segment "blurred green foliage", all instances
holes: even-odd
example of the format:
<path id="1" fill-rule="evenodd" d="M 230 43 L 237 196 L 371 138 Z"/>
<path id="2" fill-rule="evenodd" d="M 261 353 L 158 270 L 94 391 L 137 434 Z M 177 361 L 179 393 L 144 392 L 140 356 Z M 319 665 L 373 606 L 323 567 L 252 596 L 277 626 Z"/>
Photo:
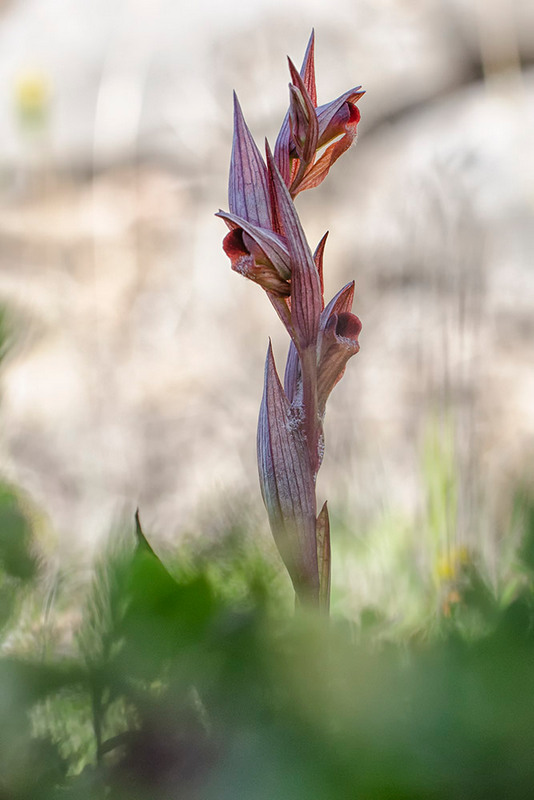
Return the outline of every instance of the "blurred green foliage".
<path id="1" fill-rule="evenodd" d="M 505 601 L 470 562 L 463 563 L 455 587 L 455 603 L 436 611 L 432 625 L 401 631 L 377 612 L 366 610 L 358 620 L 318 618 L 302 611 L 294 617 L 271 592 L 271 565 L 261 569 L 256 552 L 235 541 L 214 565 L 214 555 L 184 553 L 183 564 L 164 566 L 137 525 L 136 539 L 103 556 L 87 596 L 72 655 L 4 655 L 0 660 L 0 800 L 115 798 L 129 800 L 180 798 L 270 800 L 277 798 L 330 800 L 399 798 L 526 798 L 534 785 L 534 503 L 527 493 L 518 494 L 516 515 L 523 534 L 513 597 Z M 29 535 L 14 495 L 5 489 L 0 496 L 3 578 L 11 581 L 14 594 L 39 577 L 29 545 Z M 16 548 L 11 541 L 14 529 L 21 535 Z"/>
<path id="2" fill-rule="evenodd" d="M 194 549 L 183 546 L 171 558 L 159 559 L 136 519 L 129 541 L 120 531 L 95 566 L 93 580 L 79 611 L 79 596 L 60 575 L 55 584 L 56 612 L 69 612 L 70 646 L 60 646 L 47 631 L 46 565 L 38 559 L 32 518 L 19 491 L 0 483 L 0 800 L 270 800 L 281 798 L 293 800 L 479 800 L 530 798 L 534 784 L 534 500 L 529 490 L 518 491 L 511 528 L 519 537 L 515 569 L 492 585 L 476 562 L 453 538 L 457 499 L 457 477 L 447 428 L 442 437 L 430 426 L 424 447 L 431 580 L 420 580 L 399 519 L 387 517 L 375 532 L 395 567 L 391 597 L 397 597 L 397 609 L 390 614 L 378 603 L 363 609 L 355 619 L 343 617 L 343 602 L 335 602 L 331 622 L 300 609 L 295 617 L 281 583 L 279 564 L 271 563 L 238 517 Z M 333 536 L 346 556 L 359 557 L 348 522 L 334 519 Z M 9 349 L 9 327 L 0 308 L 0 361 Z M 416 598 L 417 611 L 412 613 L 407 597 Z M 33 632 L 20 643 L 29 623 Z"/>
<path id="3" fill-rule="evenodd" d="M 32 531 L 31 524 L 18 496 L 14 490 L 5 485 L 0 485 L 0 566 L 7 576 L 24 581 L 31 579 L 35 575 L 37 566 L 35 557 L 32 553 Z"/>

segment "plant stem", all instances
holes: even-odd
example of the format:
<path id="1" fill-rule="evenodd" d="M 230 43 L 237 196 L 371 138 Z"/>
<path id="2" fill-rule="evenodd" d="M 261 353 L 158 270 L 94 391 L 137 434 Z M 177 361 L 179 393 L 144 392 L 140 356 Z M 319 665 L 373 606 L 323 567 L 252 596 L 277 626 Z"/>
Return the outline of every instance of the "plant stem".
<path id="1" fill-rule="evenodd" d="M 314 344 L 306 346 L 300 354 L 303 395 L 304 428 L 312 470 L 315 478 L 319 468 L 319 456 L 318 447 L 320 432 L 320 428 L 318 412 L 317 387 L 317 369 L 316 346 Z"/>

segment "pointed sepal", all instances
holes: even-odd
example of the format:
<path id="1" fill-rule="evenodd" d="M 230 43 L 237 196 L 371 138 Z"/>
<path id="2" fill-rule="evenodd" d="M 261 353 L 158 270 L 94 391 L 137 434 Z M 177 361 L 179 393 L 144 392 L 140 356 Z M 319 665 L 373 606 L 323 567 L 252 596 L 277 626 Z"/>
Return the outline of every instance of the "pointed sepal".
<path id="1" fill-rule="evenodd" d="M 319 580 L 317 563 L 315 486 L 306 444 L 299 419 L 295 418 L 278 376 L 270 343 L 265 366 L 264 391 L 259 415 L 257 445 L 259 473 L 262 496 L 266 507 L 273 536 L 292 580 L 296 592 L 299 597 L 317 602 L 319 590 Z"/>
<path id="2" fill-rule="evenodd" d="M 290 114 L 289 110 L 286 114 L 276 141 L 274 151 L 274 156 L 276 163 L 286 185 L 289 186 L 291 182 L 291 172 L 290 149 L 291 136 L 290 123 Z M 314 31 L 313 28 L 310 37 L 301 67 L 300 74 L 304 85 L 314 107 L 317 105 L 317 98 L 315 77 L 314 56 Z"/>
<path id="3" fill-rule="evenodd" d="M 314 54 L 315 40 L 314 29 L 312 29 L 303 60 L 300 71 L 300 75 L 308 93 L 314 106 L 317 106 L 317 95 L 315 73 Z"/>
<path id="4" fill-rule="evenodd" d="M 229 208 L 231 213 L 263 228 L 271 229 L 271 218 L 266 165 L 245 121 L 236 95 L 234 92 L 234 130 L 228 189 Z"/>
<path id="5" fill-rule="evenodd" d="M 322 300 L 321 301 L 322 308 L 324 308 L 324 289 L 323 266 L 324 253 L 326 242 L 329 232 L 327 231 L 323 236 L 319 242 L 313 255 L 314 262 L 320 279 L 321 295 Z"/>

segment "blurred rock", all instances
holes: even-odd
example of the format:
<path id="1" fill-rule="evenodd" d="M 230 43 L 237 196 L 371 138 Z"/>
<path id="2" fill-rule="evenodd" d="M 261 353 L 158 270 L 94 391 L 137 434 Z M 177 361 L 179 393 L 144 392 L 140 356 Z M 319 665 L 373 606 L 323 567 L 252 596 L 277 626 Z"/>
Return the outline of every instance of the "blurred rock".
<path id="1" fill-rule="evenodd" d="M 227 131 L 232 87 L 255 101 L 246 105 L 253 121 L 263 113 L 275 127 L 287 104 L 285 52 L 300 60 L 311 27 L 317 27 L 320 95 L 325 97 L 342 92 L 347 82 L 363 84 L 372 98 L 365 110 L 369 124 L 446 92 L 503 63 L 516 67 L 521 57 L 531 58 L 534 27 L 532 4 L 525 0 L 494 2 L 491 14 L 473 12 L 478 4 L 462 0 L 447 4 L 441 0 L 343 0 L 337 4 L 335 18 L 323 3 L 295 0 L 289 16 L 287 5 L 268 0 L 251 4 L 235 0 L 220 7 L 203 1 L 183 7 L 168 0 L 129 0 L 114 4 L 99 0 L 30 0 L 7 5 L 0 20 L 0 162 L 4 169 L 23 168 L 39 151 L 58 169 L 86 170 L 139 158 L 164 158 L 187 172 L 202 170 L 204 157 L 213 150 L 224 157 L 220 130 Z M 28 71 L 40 75 L 50 86 L 49 121 L 37 139 L 21 128 L 16 85 Z"/>
<path id="2" fill-rule="evenodd" d="M 333 21 L 323 3 L 303 3 L 298 22 L 277 4 L 239 5 L 239 26 L 226 6 L 187 17 L 171 2 L 110 4 L 32 0 L 7 7 L 0 30 L 0 150 L 6 188 L 0 204 L 0 294 L 20 320 L 18 340 L 5 365 L 2 401 L 2 446 L 7 471 L 50 513 L 64 557 L 85 557 L 116 516 L 142 506 L 146 528 L 170 539 L 194 527 L 199 510 L 221 496 L 229 506 L 253 495 L 263 522 L 255 465 L 255 432 L 267 337 L 272 334 L 279 364 L 287 346 L 275 315 L 258 289 L 231 272 L 220 246 L 224 228 L 212 213 L 224 204 L 231 139 L 230 88 L 237 87 L 254 134 L 274 136 L 287 102 L 285 51 L 299 59 L 315 16 L 320 98 L 335 96 L 353 82 L 365 85 L 360 141 L 317 192 L 298 197 L 303 223 L 312 245 L 330 228 L 325 260 L 326 291 L 331 295 L 345 282 L 356 277 L 355 311 L 363 320 L 362 349 L 331 398 L 327 420 L 327 452 L 319 490 L 357 519 L 387 506 L 413 516 L 421 506 L 421 446 L 426 421 L 446 417 L 454 433 L 460 501 L 459 535 L 478 536 L 479 493 L 496 503 L 503 481 L 521 476 L 534 448 L 531 351 L 533 308 L 532 234 L 534 77 L 511 62 L 500 73 L 477 48 L 476 26 L 462 2 L 340 2 Z M 12 104 L 14 80 L 30 59 L 50 84 L 49 129 L 32 130 L 21 143 Z"/>

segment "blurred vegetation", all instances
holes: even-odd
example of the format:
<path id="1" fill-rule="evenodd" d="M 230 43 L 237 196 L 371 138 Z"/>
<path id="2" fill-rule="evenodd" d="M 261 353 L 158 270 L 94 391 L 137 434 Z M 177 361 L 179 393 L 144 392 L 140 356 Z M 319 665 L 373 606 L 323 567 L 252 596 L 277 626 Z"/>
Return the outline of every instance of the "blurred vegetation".
<path id="1" fill-rule="evenodd" d="M 499 529 L 502 561 L 497 575 L 488 576 L 487 567 L 457 533 L 463 483 L 454 448 L 454 420 L 424 420 L 421 472 L 425 507 L 416 521 L 391 508 L 358 529 L 352 516 L 332 508 L 334 569 L 352 571 L 350 579 L 334 584 L 331 623 L 302 612 L 293 617 L 290 588 L 282 568 L 252 542 L 246 518 L 232 526 L 215 506 L 203 540 L 160 558 L 134 519 L 127 530 L 114 530 L 88 587 L 73 586 L 68 574 L 53 575 L 40 550 L 34 514 L 19 487 L 0 481 L 0 800 L 78 800 L 112 797 L 121 800 L 241 800 L 296 800 L 500 798 L 530 798 L 534 782 L 534 495 L 529 488 L 517 487 L 512 518 Z M 44 73 L 23 73 L 16 84 L 12 105 L 29 169 L 45 169 L 44 139 L 51 121 L 51 88 Z M 371 260 L 379 291 L 398 280 L 424 287 L 433 280 L 429 267 L 435 236 L 438 251 L 461 266 L 479 228 L 458 226 L 460 242 L 441 247 L 441 218 L 438 214 L 413 261 L 420 266 L 395 272 L 389 250 Z M 472 174 L 452 164 L 452 172 L 436 170 L 436 182 L 452 182 L 458 198 L 446 211 L 454 222 L 457 207 L 462 220 L 463 184 Z M 0 366 L 9 349 L 12 319 L 0 305 Z M 86 255 L 76 227 L 68 239 L 80 275 Z M 42 247 L 39 230 L 19 246 L 24 261 Z M 166 248 L 145 222 L 134 235 Z M 359 591 L 354 565 L 368 575 L 366 592 Z M 464 277 L 466 293 L 472 280 L 478 294 L 477 272 Z M 241 46 L 234 48 L 249 66 L 255 63 Z M 491 49 L 486 46 L 484 70 L 491 72 Z M 63 258 L 63 238 L 49 240 Z M 420 75 L 428 77 L 441 71 L 422 69 Z M 361 604 L 351 600 L 348 583 Z M 166 212 L 176 226 L 173 207 Z M 451 285 L 456 273 L 446 269 Z M 466 143 L 466 161 L 473 157 Z"/>
<path id="2" fill-rule="evenodd" d="M 454 540 L 457 482 L 448 432 L 442 438 L 431 424 L 424 444 L 423 469 L 427 488 L 426 541 L 428 570 L 415 569 L 413 555 L 400 541 L 403 523 L 391 517 L 376 533 L 388 546 L 401 586 L 395 614 L 377 604 L 349 614 L 339 592 L 330 623 L 301 609 L 295 617 L 280 564 L 269 559 L 235 514 L 231 525 L 213 508 L 212 534 L 161 559 L 142 530 L 138 516 L 126 530 L 116 530 L 95 568 L 89 588 L 74 587 L 66 573 L 50 577 L 50 567 L 40 554 L 35 515 L 16 487 L 0 483 L 0 800 L 89 800 L 112 797 L 121 800 L 217 800 L 290 798 L 294 800 L 512 798 L 529 797 L 534 781 L 534 499 L 529 489 L 518 489 L 507 535 L 518 541 L 514 566 L 491 583 L 473 555 Z M 348 521 L 334 518 L 333 541 L 339 541 L 341 556 L 356 546 Z M 9 327 L 0 313 L 0 356 L 7 351 Z"/>
<path id="3" fill-rule="evenodd" d="M 374 609 L 364 610 L 358 619 L 345 619 L 339 611 L 329 623 L 302 612 L 293 618 L 287 598 L 278 591 L 273 564 L 262 562 L 256 549 L 234 530 L 216 554 L 209 548 L 200 554 L 186 548 L 164 566 L 138 525 L 115 538 L 96 569 L 68 652 L 9 647 L 10 633 L 20 624 L 23 593 L 43 594 L 40 565 L 32 550 L 31 527 L 12 488 L 0 491 L 0 543 L 3 649 L 0 665 L 0 798 L 223 798 L 400 798 L 524 798 L 534 783 L 534 533 L 534 501 L 527 491 L 518 492 L 513 523 L 522 533 L 512 591 L 491 586 L 470 559 L 458 565 L 454 601 L 437 609 L 427 627 L 400 628 Z"/>

